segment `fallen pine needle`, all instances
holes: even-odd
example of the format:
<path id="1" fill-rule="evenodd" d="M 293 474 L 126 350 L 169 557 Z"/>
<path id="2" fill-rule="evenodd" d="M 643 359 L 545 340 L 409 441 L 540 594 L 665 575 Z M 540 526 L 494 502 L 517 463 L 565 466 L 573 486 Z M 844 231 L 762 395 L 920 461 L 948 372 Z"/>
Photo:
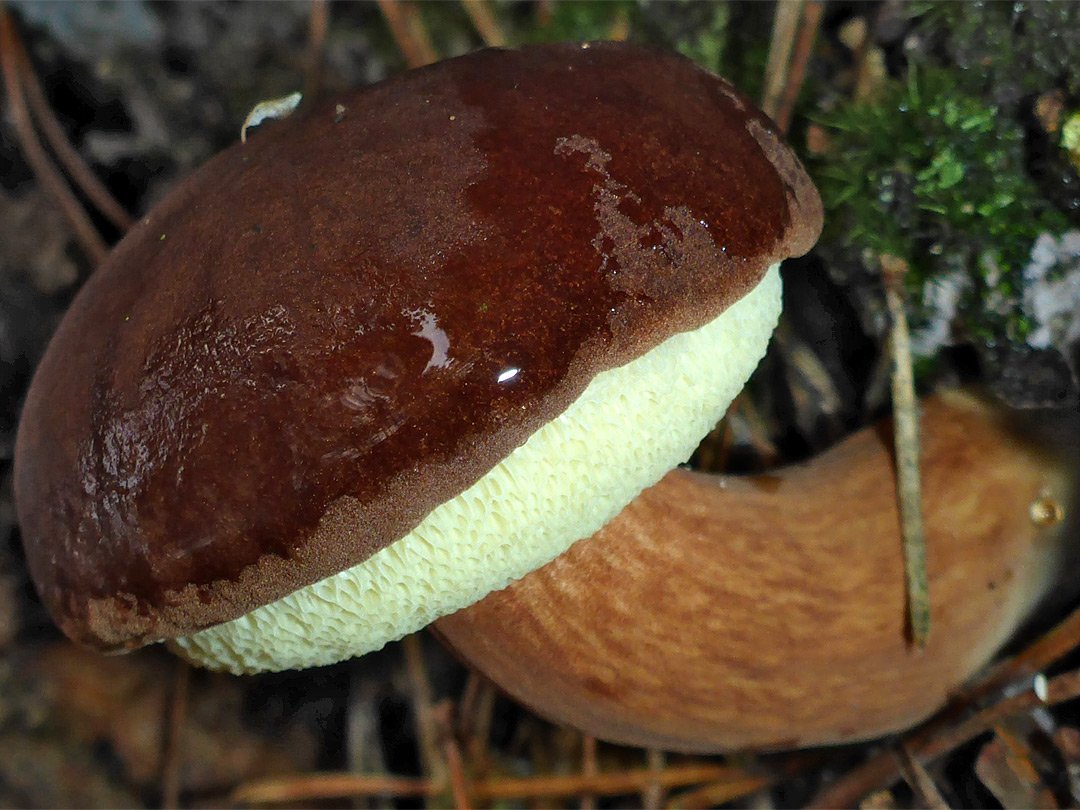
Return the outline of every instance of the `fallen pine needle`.
<path id="1" fill-rule="evenodd" d="M 907 586 L 908 617 L 912 644 L 919 649 L 924 648 L 931 629 L 930 601 L 927 571 L 925 536 L 922 511 L 918 404 L 916 398 L 909 334 L 902 286 L 909 266 L 904 260 L 888 255 L 881 257 L 886 303 L 892 322 L 890 340 L 893 356 L 892 393 L 898 500 Z"/>
<path id="2" fill-rule="evenodd" d="M 525 798 L 548 799 L 577 796 L 586 793 L 609 796 L 641 792 L 654 782 L 665 788 L 685 787 L 704 783 L 727 784 L 742 790 L 756 790 L 767 781 L 740 768 L 722 765 L 685 765 L 668 767 L 659 772 L 646 769 L 588 775 L 548 776 L 488 779 L 469 784 L 468 792 L 476 801 Z M 270 779 L 241 785 L 230 797 L 230 805 L 293 803 L 300 801 L 384 795 L 400 797 L 409 796 L 435 796 L 448 789 L 444 783 L 421 779 L 340 773 L 317 773 L 288 778 Z"/>

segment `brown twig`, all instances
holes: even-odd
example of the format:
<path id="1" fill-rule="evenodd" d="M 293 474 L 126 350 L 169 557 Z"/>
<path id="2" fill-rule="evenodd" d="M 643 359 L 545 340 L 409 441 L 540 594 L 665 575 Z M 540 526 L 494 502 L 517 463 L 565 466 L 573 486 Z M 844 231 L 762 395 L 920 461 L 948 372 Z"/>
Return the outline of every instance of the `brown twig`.
<path id="1" fill-rule="evenodd" d="M 658 810 L 663 806 L 665 789 L 659 782 L 654 780 L 648 784 L 642 794 L 642 805 L 645 810 Z M 647 751 L 647 768 L 652 773 L 661 773 L 665 766 L 665 756 L 663 751 L 650 747 Z"/>
<path id="2" fill-rule="evenodd" d="M 630 32 L 630 18 L 624 7 L 617 7 L 615 10 L 615 15 L 610 27 L 605 35 L 607 40 L 619 42 L 625 41 L 629 38 Z"/>
<path id="3" fill-rule="evenodd" d="M 555 761 L 561 752 L 557 745 L 561 730 L 557 730 L 553 736 L 556 744 L 552 745 L 552 739 L 540 731 L 544 723 L 534 716 L 520 723 L 518 735 L 521 739 L 522 747 L 533 773 L 540 774 L 558 773 L 559 764 Z M 524 803 L 527 810 L 547 810 L 544 800 L 538 797 L 527 796 Z M 565 728 L 561 736 L 566 737 Z"/>
<path id="4" fill-rule="evenodd" d="M 795 409 L 795 422 L 799 425 L 807 425 L 807 415 L 813 413 L 811 419 L 816 421 L 819 414 L 838 414 L 842 409 L 842 398 L 833 375 L 819 356 L 809 345 L 795 336 L 793 329 L 788 321 L 782 320 L 773 334 L 772 346 L 793 374 L 789 374 L 787 386 Z M 773 448 L 773 463 L 779 462 L 779 453 Z M 807 433 L 813 433 L 813 429 L 808 429 Z"/>
<path id="5" fill-rule="evenodd" d="M 1056 729 L 1053 738 L 1053 744 L 1065 767 L 1067 797 L 1066 806 L 1080 806 L 1080 731 L 1073 727 L 1063 726 Z"/>
<path id="6" fill-rule="evenodd" d="M 787 82 L 788 67 L 804 0 L 789 0 L 777 3 L 767 62 L 762 103 L 762 110 L 775 120 L 784 88 Z"/>
<path id="7" fill-rule="evenodd" d="M 329 25 L 329 0 L 311 0 L 308 30 L 304 96 L 307 106 L 312 104 L 322 95 L 323 73 L 325 64 L 326 42 Z"/>
<path id="8" fill-rule="evenodd" d="M 742 417 L 749 431 L 748 439 L 751 445 L 765 467 L 775 467 L 780 461 L 780 452 L 770 437 L 769 426 L 753 398 L 748 396 L 738 396 L 734 402 L 734 411 Z"/>
<path id="9" fill-rule="evenodd" d="M 1030 795 L 1038 799 L 1032 803 L 1041 808 L 1059 807 L 1052 794 L 1045 784 L 1033 760 L 1033 750 L 1027 739 L 1023 729 L 1024 724 L 1006 719 L 994 725 L 993 729 L 1005 752 L 1005 761 L 1009 770 L 1030 790 Z"/>
<path id="10" fill-rule="evenodd" d="M 443 785 L 433 784 L 431 780 L 390 776 L 350 774 L 346 773 L 318 773 L 299 776 L 264 780 L 243 784 L 232 793 L 228 801 L 229 806 L 245 806 L 271 804 L 295 804 L 299 802 L 385 795 L 397 797 L 427 797 L 443 789 Z"/>
<path id="11" fill-rule="evenodd" d="M 801 19 L 776 112 L 774 120 L 781 132 L 786 133 L 789 129 L 796 101 L 803 84 L 819 26 L 824 12 L 824 3 L 820 0 L 806 0 L 802 9 Z"/>
<path id="12" fill-rule="evenodd" d="M 731 782 L 743 781 L 748 777 L 742 769 L 719 765 L 688 765 L 671 767 L 658 774 L 647 769 L 599 774 L 591 777 L 581 776 L 555 776 L 492 780 L 476 785 L 474 792 L 478 797 L 495 800 L 519 798 L 526 796 L 549 798 L 576 796 L 588 791 L 601 795 L 618 795 L 628 793 L 639 793 L 649 784 L 654 781 L 666 788 L 678 787 L 708 781 L 724 780 Z"/>
<path id="13" fill-rule="evenodd" d="M 539 28 L 543 28 L 550 24 L 553 18 L 554 12 L 555 0 L 539 0 L 535 5 L 535 25 Z"/>
<path id="14" fill-rule="evenodd" d="M 450 701 L 442 701 L 435 710 L 437 732 L 442 742 L 442 760 L 446 766 L 449 777 L 450 794 L 453 808 L 457 810 L 467 810 L 473 806 L 466 767 L 457 741 L 453 734 L 453 707 Z"/>
<path id="15" fill-rule="evenodd" d="M 345 766 L 351 773 L 384 774 L 387 768 L 379 727 L 378 707 L 381 682 L 362 676 L 359 667 L 351 667 L 347 700 L 346 733 L 346 753 Z M 394 805 L 389 796 L 378 796 L 368 799 L 368 810 L 388 810 Z"/>
<path id="16" fill-rule="evenodd" d="M 716 472 L 726 471 L 731 450 L 735 442 L 735 421 L 739 419 L 748 433 L 747 440 L 760 459 L 763 467 L 770 468 L 779 464 L 779 452 L 769 436 L 769 427 L 753 399 L 744 391 L 733 400 L 720 422 L 702 441 L 696 451 L 696 464 L 700 469 Z"/>
<path id="17" fill-rule="evenodd" d="M 1004 718 L 1028 712 L 1040 706 L 1051 706 L 1080 696 L 1080 669 L 1054 677 L 1046 682 L 1046 697 L 1044 701 L 1032 688 L 987 708 L 967 720 L 936 736 L 918 749 L 917 753 L 924 763 L 934 759 L 969 741 L 977 736 L 990 730 Z"/>
<path id="18" fill-rule="evenodd" d="M 420 67 L 437 61 L 438 57 L 428 35 L 418 8 L 415 3 L 404 0 L 378 0 L 379 8 L 390 27 L 394 37 L 410 68 Z"/>
<path id="19" fill-rule="evenodd" d="M 183 760 L 183 744 L 187 713 L 188 691 L 191 666 L 185 661 L 176 658 L 174 685 L 168 712 L 162 771 L 162 807 L 167 810 L 179 807 L 179 797 L 181 786 L 181 768 Z"/>
<path id="20" fill-rule="evenodd" d="M 931 629 L 930 600 L 927 569 L 925 535 L 922 510 L 918 405 L 915 390 L 912 358 L 903 287 L 908 268 L 907 263 L 897 257 L 881 256 L 886 303 L 891 319 L 890 343 L 893 357 L 892 390 L 894 433 L 897 475 L 897 492 L 907 584 L 908 617 L 912 643 L 918 649 L 924 648 Z"/>
<path id="21" fill-rule="evenodd" d="M 891 751 L 885 751 L 872 757 L 865 762 L 848 771 L 818 793 L 806 807 L 810 810 L 816 809 L 825 810 L 830 808 L 849 807 L 856 805 L 865 797 L 881 792 L 899 778 L 899 766 Z"/>
<path id="22" fill-rule="evenodd" d="M 448 770 L 440 744 L 438 724 L 436 712 L 418 634 L 406 636 L 402 641 L 411 688 L 415 718 L 423 772 L 432 784 L 447 785 Z"/>
<path id="23" fill-rule="evenodd" d="M 945 723 L 940 720 L 932 721 L 907 735 L 906 742 L 914 757 L 927 764 L 961 745 L 990 730 L 1004 718 L 1030 711 L 1038 706 L 1055 704 L 1080 697 L 1080 669 L 1057 676 L 1047 681 L 1045 701 L 1031 689 L 995 704 L 958 723 Z M 845 807 L 857 803 L 859 799 L 894 782 L 898 777 L 897 763 L 890 753 L 885 752 L 854 768 L 820 793 L 808 806 L 814 808 Z"/>
<path id="24" fill-rule="evenodd" d="M 480 778 L 486 775 L 489 768 L 489 759 L 488 742 L 490 737 L 496 697 L 495 689 L 492 683 L 479 674 L 471 673 L 459 713 L 469 719 L 461 721 L 461 737 L 466 740 L 466 748 L 475 778 Z M 470 701 L 470 693 L 475 695 Z"/>
<path id="25" fill-rule="evenodd" d="M 1080 609 L 1077 609 L 1051 630 L 1016 655 L 996 665 L 986 676 L 970 685 L 961 695 L 961 700 L 967 703 L 974 703 L 1010 684 L 1042 672 L 1063 656 L 1080 646 Z"/>
<path id="26" fill-rule="evenodd" d="M 868 101 L 876 90 L 885 74 L 884 55 L 882 50 L 875 42 L 875 33 L 887 4 L 882 4 L 864 22 L 862 35 L 853 54 L 853 63 L 855 67 L 855 81 L 853 96 L 856 101 Z"/>
<path id="27" fill-rule="evenodd" d="M 891 791 L 887 790 L 881 790 L 873 793 L 861 799 L 858 805 L 859 810 L 897 810 L 898 806 L 895 797 Z"/>
<path id="28" fill-rule="evenodd" d="M 731 413 L 737 398 L 728 408 L 723 417 L 704 439 L 699 444 L 694 453 L 694 464 L 701 470 L 712 472 L 720 472 L 725 469 L 729 456 L 734 437 L 734 433 L 731 421 Z"/>
<path id="29" fill-rule="evenodd" d="M 671 799 L 664 807 L 685 810 L 714 807 L 751 794 L 767 786 L 770 780 L 764 777 L 747 776 L 741 779 L 714 781 L 693 790 L 685 792 Z"/>
<path id="30" fill-rule="evenodd" d="M 107 219 L 123 233 L 133 224 L 133 220 L 89 167 L 67 137 L 46 97 L 28 54 L 21 40 L 16 35 L 13 44 L 17 51 L 16 57 L 21 69 L 19 77 L 31 112 L 50 146 L 77 186 Z"/>
<path id="31" fill-rule="evenodd" d="M 943 797 L 924 766 L 912 755 L 908 747 L 902 743 L 894 750 L 900 773 L 904 779 L 913 790 L 920 806 L 936 810 L 949 810 L 949 805 Z"/>
<path id="32" fill-rule="evenodd" d="M 35 176 L 60 209 L 72 229 L 81 249 L 95 265 L 101 262 L 107 253 L 107 247 L 62 176 L 49 159 L 35 131 L 22 89 L 23 81 L 20 76 L 30 67 L 21 63 L 17 33 L 6 11 L 0 6 L 0 64 L 12 117 L 23 153 Z"/>
<path id="33" fill-rule="evenodd" d="M 582 740 L 582 775 L 589 777 L 598 774 L 597 757 L 597 739 L 590 735 L 583 735 Z M 581 810 L 595 810 L 597 805 L 597 796 L 591 792 L 584 792 L 581 797 L 580 804 Z"/>
<path id="34" fill-rule="evenodd" d="M 472 734 L 476 724 L 476 715 L 486 680 L 478 671 L 470 669 L 462 695 L 458 702 L 457 723 L 457 734 L 463 739 L 469 738 Z"/>
<path id="35" fill-rule="evenodd" d="M 482 40 L 487 47 L 503 47 L 508 43 L 508 39 L 491 10 L 489 3 L 484 0 L 462 0 L 462 5 Z"/>
<path id="36" fill-rule="evenodd" d="M 701 764 L 671 766 L 658 773 L 643 769 L 584 776 L 543 776 L 511 779 L 501 778 L 474 782 L 468 788 L 476 801 L 498 801 L 527 798 L 552 799 L 579 796 L 587 791 L 606 796 L 639 793 L 653 781 L 668 789 L 706 783 L 726 785 L 733 796 L 743 795 L 761 788 L 769 780 L 746 773 L 743 769 L 724 765 Z M 432 797 L 446 791 L 447 785 L 427 779 L 411 779 L 387 776 L 372 776 L 342 773 L 327 773 L 257 781 L 240 786 L 229 799 L 232 805 L 295 803 L 306 800 L 322 800 L 379 795 Z"/>

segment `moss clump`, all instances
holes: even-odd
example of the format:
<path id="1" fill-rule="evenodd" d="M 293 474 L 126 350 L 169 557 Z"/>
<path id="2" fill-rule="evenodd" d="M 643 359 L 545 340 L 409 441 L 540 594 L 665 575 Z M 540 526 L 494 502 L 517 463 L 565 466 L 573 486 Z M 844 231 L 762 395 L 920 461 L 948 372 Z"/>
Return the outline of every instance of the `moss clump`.
<path id="1" fill-rule="evenodd" d="M 958 92 L 951 70 L 936 68 L 910 72 L 906 82 L 888 82 L 874 104 L 845 103 L 824 121 L 835 133 L 829 160 L 816 165 L 817 178 L 826 205 L 831 239 L 854 248 L 871 261 L 886 253 L 904 259 L 912 269 L 908 282 L 917 321 L 932 317 L 920 307 L 929 279 L 962 276 L 967 280 L 959 308 L 970 332 L 988 341 L 1003 335 L 1022 340 L 1029 328 L 1020 306 L 1021 273 L 1037 235 L 1066 228 L 1066 216 L 1045 201 L 1025 171 L 1024 130 L 1007 114 L 979 98 Z"/>
<path id="2" fill-rule="evenodd" d="M 1023 114 L 1034 93 L 1069 87 L 1077 75 L 1066 70 L 1061 60 L 1080 50 L 1080 4 L 1066 4 L 1070 9 L 1053 9 L 1042 3 L 1031 13 L 1024 4 L 947 4 L 932 11 L 914 29 L 926 42 L 938 39 L 948 47 L 927 49 L 924 53 L 947 54 L 945 59 L 914 56 L 900 77 L 886 79 L 870 102 L 843 101 L 821 120 L 831 134 L 828 155 L 813 165 L 827 210 L 827 241 L 840 247 L 835 258 L 876 275 L 878 258 L 886 253 L 904 259 L 912 269 L 907 280 L 915 333 L 930 336 L 915 348 L 930 356 L 957 329 L 970 340 L 987 347 L 1025 340 L 1033 327 L 1023 307 L 1023 271 L 1036 238 L 1043 232 L 1060 233 L 1069 227 L 1068 210 L 1050 200 L 1032 174 L 1031 127 Z M 1076 25 L 1056 33 L 1059 17 L 1077 16 Z"/>
<path id="3" fill-rule="evenodd" d="M 951 63 L 963 73 L 957 79 L 966 89 L 988 96 L 997 103 L 1009 104 L 1025 96 L 1041 93 L 1055 86 L 1074 98 L 1080 95 L 1080 3 L 1037 0 L 1033 2 L 974 2 L 933 4 L 919 31 L 935 41 Z"/>

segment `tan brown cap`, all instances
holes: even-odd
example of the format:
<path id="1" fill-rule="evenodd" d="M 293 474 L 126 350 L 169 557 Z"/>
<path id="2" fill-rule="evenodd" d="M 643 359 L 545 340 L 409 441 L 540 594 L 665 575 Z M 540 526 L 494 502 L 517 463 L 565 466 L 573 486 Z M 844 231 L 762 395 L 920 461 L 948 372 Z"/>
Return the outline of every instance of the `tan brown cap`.
<path id="1" fill-rule="evenodd" d="M 708 324 L 758 283 L 771 264 L 809 249 L 821 228 L 821 204 L 809 179 L 767 120 L 724 81 L 683 58 L 631 45 L 598 42 L 482 51 L 335 98 L 300 118 L 266 124 L 209 162 L 136 225 L 80 292 L 50 345 L 29 391 L 17 442 L 16 495 L 29 566 L 51 615 L 71 638 L 104 650 L 132 647 L 225 622 L 364 560 L 412 530 L 433 508 L 464 491 L 575 400 L 597 374 L 645 354 L 673 335 Z"/>

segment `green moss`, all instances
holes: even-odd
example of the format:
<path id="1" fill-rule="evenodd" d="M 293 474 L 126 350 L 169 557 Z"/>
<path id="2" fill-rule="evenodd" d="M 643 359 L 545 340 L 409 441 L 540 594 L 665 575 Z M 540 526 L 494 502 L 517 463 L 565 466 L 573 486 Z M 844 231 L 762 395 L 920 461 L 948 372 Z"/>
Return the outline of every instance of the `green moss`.
<path id="1" fill-rule="evenodd" d="M 630 0 L 607 0 L 603 2 L 589 0 L 581 2 L 554 2 L 551 7 L 551 18 L 543 25 L 524 28 L 520 33 L 523 42 L 589 41 L 609 38 L 613 29 L 624 23 L 629 23 L 632 31 L 640 10 L 639 4 Z"/>
<path id="2" fill-rule="evenodd" d="M 712 4 L 703 8 L 704 13 L 701 20 L 675 42 L 675 47 L 679 52 L 701 65 L 714 71 L 719 70 L 724 63 L 727 50 L 729 27 L 731 19 L 731 7 L 729 3 L 724 2 Z"/>
<path id="3" fill-rule="evenodd" d="M 1014 109 L 1005 109 L 972 90 L 953 67 L 911 67 L 905 81 L 888 80 L 872 103 L 845 102 L 821 120 L 832 132 L 829 157 L 812 165 L 827 209 L 827 238 L 845 247 L 849 259 L 860 259 L 872 268 L 881 254 L 897 255 L 911 266 L 908 282 L 914 325 L 926 323 L 934 316 L 930 302 L 922 300 L 928 279 L 960 279 L 959 323 L 969 336 L 988 345 L 1004 340 L 1023 340 L 1032 327 L 1022 310 L 1023 271 L 1035 238 L 1044 231 L 1060 232 L 1068 226 L 1066 215 L 1046 200 L 1026 170 L 1025 136 Z"/>
<path id="4" fill-rule="evenodd" d="M 1042 0 L 1033 2 L 992 2 L 936 3 L 930 6 L 922 27 L 922 33 L 939 41 L 950 62 L 958 68 L 957 80 L 965 89 L 1004 100 L 1045 92 L 1055 86 L 1074 97 L 1080 94 L 1080 35 L 1080 3 Z"/>
<path id="5" fill-rule="evenodd" d="M 1067 152 L 1070 160 L 1076 168 L 1080 171 L 1080 110 L 1070 114 L 1062 127 L 1060 145 Z"/>

